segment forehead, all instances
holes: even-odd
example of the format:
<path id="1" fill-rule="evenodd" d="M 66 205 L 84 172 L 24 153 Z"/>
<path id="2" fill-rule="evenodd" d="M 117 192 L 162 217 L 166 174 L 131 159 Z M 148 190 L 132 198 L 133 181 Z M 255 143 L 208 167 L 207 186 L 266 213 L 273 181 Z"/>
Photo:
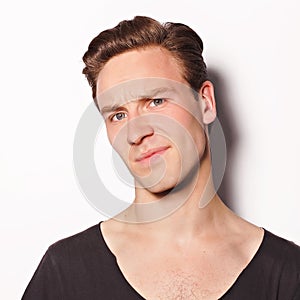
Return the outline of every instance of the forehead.
<path id="1" fill-rule="evenodd" d="M 154 46 L 149 48 L 133 50 L 123 53 L 112 58 L 105 64 L 104 68 L 100 71 L 97 82 L 97 95 L 101 94 L 105 91 L 121 83 L 137 79 L 154 78 L 161 78 L 175 81 L 186 84 L 182 74 L 182 69 L 177 60 L 172 56 L 168 50 L 157 46 Z"/>
<path id="2" fill-rule="evenodd" d="M 192 89 L 187 85 L 170 79 L 153 77 L 148 78 L 132 79 L 113 86 L 113 87 L 97 95 L 97 103 L 102 114 L 111 112 L 129 102 L 146 99 L 161 98 L 169 99 L 184 106 L 189 102 L 188 99 L 193 99 L 192 103 L 195 102 L 195 95 Z"/>

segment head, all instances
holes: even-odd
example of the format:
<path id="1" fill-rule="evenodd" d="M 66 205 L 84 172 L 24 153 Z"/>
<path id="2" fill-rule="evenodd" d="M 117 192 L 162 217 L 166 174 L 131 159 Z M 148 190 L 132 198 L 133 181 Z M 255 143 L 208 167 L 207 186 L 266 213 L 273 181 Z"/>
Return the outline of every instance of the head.
<path id="1" fill-rule="evenodd" d="M 199 36 L 186 25 L 175 23 L 169 23 L 161 24 L 151 18 L 143 17 L 135 17 L 132 21 L 123 21 L 113 28 L 102 32 L 90 43 L 89 48 L 83 58 L 86 65 L 83 71 L 92 87 L 93 97 L 106 122 L 107 131 L 110 142 L 125 162 L 137 181 L 144 187 L 154 193 L 163 192 L 174 187 L 188 176 L 203 156 L 206 148 L 206 139 L 202 123 L 208 123 L 213 120 L 215 111 L 212 85 L 207 79 L 206 67 L 202 57 L 203 45 Z M 118 93 L 118 86 L 133 93 L 129 102 L 110 103 L 110 97 L 105 97 L 108 91 L 113 92 L 114 96 Z M 138 90 L 142 86 L 146 86 L 147 95 L 141 97 Z M 146 80 L 142 85 L 140 80 Z M 198 96 L 198 91 L 201 96 L 199 101 Z M 119 94 L 117 98 L 123 98 Z"/>

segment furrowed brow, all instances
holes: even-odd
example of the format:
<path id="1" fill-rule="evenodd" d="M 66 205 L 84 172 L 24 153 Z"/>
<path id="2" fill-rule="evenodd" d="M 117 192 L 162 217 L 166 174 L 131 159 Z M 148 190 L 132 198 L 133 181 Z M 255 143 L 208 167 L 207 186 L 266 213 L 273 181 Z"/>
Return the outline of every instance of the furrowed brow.
<path id="1" fill-rule="evenodd" d="M 117 104 L 115 105 L 109 106 L 105 106 L 100 110 L 102 114 L 113 112 L 117 110 L 117 109 L 121 106 Z"/>
<path id="2" fill-rule="evenodd" d="M 168 92 L 174 92 L 174 89 L 169 87 L 159 87 L 161 88 L 156 88 L 148 91 L 147 90 L 145 94 L 139 96 L 138 98 L 141 99 L 151 98 L 155 97 L 160 94 Z"/>
<path id="3" fill-rule="evenodd" d="M 146 99 L 150 99 L 155 97 L 158 95 L 164 96 L 163 94 L 174 92 L 174 89 L 170 87 L 158 87 L 160 88 L 156 88 L 148 90 L 144 90 L 141 92 L 137 93 L 134 91 L 130 91 L 124 92 L 127 94 L 126 97 L 123 93 L 122 98 L 119 94 L 119 98 L 124 100 L 116 101 L 111 101 L 114 102 L 119 102 L 111 105 L 103 106 L 100 110 L 101 114 L 107 114 L 113 112 L 117 110 L 123 105 L 130 102 L 135 101 Z M 130 100 L 126 100 L 124 99 L 132 99 Z"/>

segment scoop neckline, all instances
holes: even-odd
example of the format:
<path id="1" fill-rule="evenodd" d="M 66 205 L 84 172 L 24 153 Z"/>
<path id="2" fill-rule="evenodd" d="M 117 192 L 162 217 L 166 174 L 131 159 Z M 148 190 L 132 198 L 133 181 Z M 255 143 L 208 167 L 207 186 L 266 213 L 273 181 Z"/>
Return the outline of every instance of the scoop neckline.
<path id="1" fill-rule="evenodd" d="M 259 246 L 249 262 L 236 278 L 232 285 L 227 289 L 223 295 L 219 298 L 216 300 L 221 300 L 231 292 L 235 287 L 238 281 L 240 281 L 242 277 L 250 268 L 255 262 L 261 251 L 265 242 L 267 236 L 269 232 L 264 228 L 260 227 L 263 231 L 263 235 L 262 240 Z M 130 283 L 126 278 L 120 268 L 117 261 L 117 257 L 114 254 L 110 249 L 106 242 L 102 233 L 101 224 L 104 221 L 100 221 L 96 226 L 97 226 L 98 235 L 102 241 L 109 254 L 113 257 L 115 264 L 115 266 L 122 277 L 128 286 L 140 297 L 144 300 L 146 300 Z"/>

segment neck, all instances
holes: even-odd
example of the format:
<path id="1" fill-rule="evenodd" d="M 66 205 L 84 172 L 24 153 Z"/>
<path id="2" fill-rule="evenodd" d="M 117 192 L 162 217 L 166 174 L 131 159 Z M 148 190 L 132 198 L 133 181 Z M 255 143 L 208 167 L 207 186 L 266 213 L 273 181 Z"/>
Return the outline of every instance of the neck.
<path id="1" fill-rule="evenodd" d="M 215 230 L 215 226 L 221 226 L 221 223 L 224 219 L 225 215 L 230 213 L 229 209 L 224 205 L 215 191 L 212 179 L 210 154 L 208 152 L 202 161 L 200 168 L 195 172 L 195 176 L 182 186 L 169 193 L 165 194 L 153 195 L 149 191 L 141 189 L 137 189 L 135 201 L 129 208 L 116 217 L 118 219 L 130 224 L 130 228 L 138 227 L 149 233 L 161 234 L 167 236 L 183 236 L 188 238 L 188 236 L 201 234 L 205 235 Z"/>

